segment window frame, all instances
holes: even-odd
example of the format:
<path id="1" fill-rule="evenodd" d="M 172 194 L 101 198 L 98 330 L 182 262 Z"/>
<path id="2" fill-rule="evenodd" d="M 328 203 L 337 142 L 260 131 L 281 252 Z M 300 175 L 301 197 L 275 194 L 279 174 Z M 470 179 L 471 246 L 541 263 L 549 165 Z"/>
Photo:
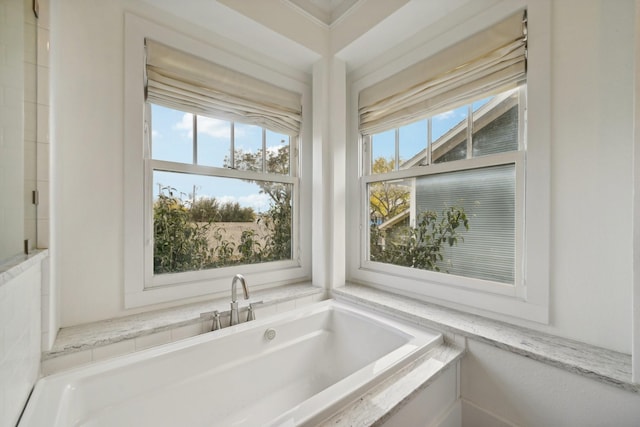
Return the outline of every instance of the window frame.
<path id="1" fill-rule="evenodd" d="M 303 171 L 311 171 L 310 150 L 303 149 L 309 142 L 311 132 L 308 120 L 303 120 L 299 136 L 290 138 L 291 149 L 297 149 L 298 161 L 292 161 L 290 175 L 270 174 L 156 160 L 150 159 L 150 105 L 144 98 L 145 53 L 144 42 L 147 36 L 174 48 L 197 56 L 301 94 L 303 111 L 310 111 L 310 83 L 306 75 L 255 61 L 250 55 L 231 54 L 211 44 L 205 43 L 129 13 L 125 13 L 124 158 L 124 307 L 129 308 L 176 301 L 182 299 L 228 293 L 231 279 L 236 273 L 243 273 L 252 287 L 272 287 L 311 279 L 311 200 L 301 196 L 310 192 L 310 180 L 302 178 Z M 153 231 L 152 202 L 154 165 L 173 170 L 208 175 L 215 168 L 215 176 L 244 179 L 268 180 L 272 178 L 279 182 L 292 182 L 294 190 L 293 199 L 292 259 L 288 260 L 179 273 L 169 273 L 153 277 Z"/>
<path id="2" fill-rule="evenodd" d="M 189 163 L 175 162 L 153 159 L 152 152 L 152 120 L 151 105 L 161 105 L 145 102 L 145 142 L 150 148 L 146 150 L 149 154 L 145 160 L 145 249 L 144 261 L 145 265 L 145 290 L 159 286 L 176 285 L 195 281 L 228 277 L 242 270 L 242 272 L 253 270 L 266 271 L 300 267 L 299 251 L 299 222 L 297 213 L 300 205 L 299 201 L 298 154 L 298 136 L 290 136 L 289 144 L 290 154 L 289 174 L 285 175 L 265 172 L 264 155 L 262 172 L 229 168 L 225 168 Z M 153 208 L 153 175 L 155 171 L 171 172 L 214 177 L 256 181 L 267 181 L 288 184 L 292 185 L 292 239 L 291 244 L 292 252 L 290 260 L 275 261 L 253 264 L 243 264 L 217 268 L 174 273 L 165 273 L 160 275 L 154 274 L 154 246 L 153 241 L 154 231 Z M 194 154 L 197 149 L 197 130 L 194 125 L 193 134 Z M 235 149 L 234 131 L 231 131 L 230 152 Z M 261 128 L 263 151 L 266 143 L 265 128 Z M 249 266 L 259 265 L 260 269 Z M 194 117 L 202 115 L 192 113 Z"/>
<path id="3" fill-rule="evenodd" d="M 437 39 L 423 42 L 420 48 L 405 51 L 404 56 L 390 55 L 384 65 L 381 57 L 374 66 L 365 66 L 351 73 L 349 133 L 352 143 L 347 146 L 348 164 L 355 166 L 347 171 L 347 200 L 358 200 L 358 207 L 349 211 L 347 219 L 347 250 L 358 254 L 357 259 L 347 261 L 347 278 L 349 282 L 364 284 L 396 293 L 501 320 L 517 318 L 547 324 L 549 320 L 550 181 L 550 26 L 550 1 L 544 0 L 540 2 L 526 2 L 529 21 L 529 39 L 527 81 L 526 152 L 519 152 L 517 162 L 526 167 L 516 167 L 516 183 L 521 199 L 516 201 L 520 206 L 522 230 L 515 237 L 521 240 L 521 252 L 516 255 L 516 262 L 521 265 L 521 277 L 516 279 L 521 285 L 515 294 L 475 288 L 477 279 L 463 278 L 423 270 L 411 271 L 411 269 L 389 265 L 372 267 L 366 259 L 368 252 L 368 240 L 364 231 L 368 226 L 368 202 L 366 195 L 365 162 L 361 153 L 365 138 L 359 133 L 357 104 L 360 91 L 403 70 L 407 66 L 422 60 L 490 26 L 522 8 L 523 4 L 501 4 L 467 22 L 464 26 L 452 28 Z M 405 177 L 413 174 L 400 169 L 388 177 Z M 430 164 L 431 174 L 443 171 L 441 164 Z M 480 166 L 487 160 L 479 157 L 467 165 Z M 380 180 L 381 175 L 374 175 L 371 180 Z"/>
<path id="4" fill-rule="evenodd" d="M 476 157 L 472 157 L 473 131 L 474 118 L 471 109 L 471 101 L 462 105 L 469 105 L 469 113 L 466 118 L 467 125 L 466 130 L 467 152 L 465 159 L 438 163 L 431 163 L 433 143 L 431 139 L 431 124 L 428 123 L 428 138 L 425 153 L 429 163 L 408 168 L 400 169 L 398 146 L 399 128 L 395 128 L 395 171 L 373 174 L 370 168 L 373 162 L 371 144 L 373 135 L 360 135 L 359 144 L 362 159 L 363 171 L 360 179 L 361 183 L 362 213 L 361 254 L 360 266 L 364 269 L 410 278 L 415 280 L 424 279 L 445 285 L 497 294 L 506 296 L 522 298 L 525 294 L 523 275 L 524 265 L 523 261 L 524 197 L 525 189 L 524 185 L 526 169 L 526 83 L 515 89 L 518 93 L 518 150 Z M 515 275 L 513 284 L 509 284 L 465 276 L 458 276 L 445 273 L 399 266 L 370 260 L 370 233 L 365 225 L 369 220 L 369 208 L 368 185 L 374 182 L 396 180 L 412 179 L 445 173 L 450 173 L 511 164 L 515 166 L 515 248 L 514 257 Z M 413 188 L 411 210 L 415 209 L 415 188 Z M 435 115 L 431 114 L 425 119 L 430 121 Z"/>

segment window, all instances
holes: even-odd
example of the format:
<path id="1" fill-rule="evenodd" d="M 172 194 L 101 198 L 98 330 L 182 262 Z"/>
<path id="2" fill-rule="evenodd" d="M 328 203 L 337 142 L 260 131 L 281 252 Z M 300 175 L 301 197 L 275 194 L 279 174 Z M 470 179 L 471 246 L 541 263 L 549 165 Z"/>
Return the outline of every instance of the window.
<path id="1" fill-rule="evenodd" d="M 167 277 L 170 273 L 179 273 L 249 264 L 289 260 L 293 259 L 293 197 L 297 192 L 295 149 L 290 149 L 297 138 L 260 127 L 203 116 L 148 103 L 151 126 L 150 182 L 152 186 L 152 207 L 153 275 L 150 284 L 163 284 L 175 282 L 177 276 Z"/>
<path id="2" fill-rule="evenodd" d="M 308 170 L 311 160 L 301 148 L 310 137 L 309 126 L 302 121 L 302 108 L 310 105 L 310 84 L 294 72 L 235 55 L 133 15 L 125 14 L 125 129 L 124 304 L 129 308 L 228 291 L 232 275 L 243 273 L 252 286 L 274 286 L 310 279 L 310 200 L 300 196 L 309 192 L 309 180 L 301 180 L 301 171 Z"/>
<path id="3" fill-rule="evenodd" d="M 368 253 L 365 264 L 372 268 L 385 268 L 372 262 L 427 270 L 486 281 L 485 289 L 491 287 L 497 292 L 514 293 L 518 271 L 516 259 L 516 236 L 520 234 L 518 215 L 516 175 L 522 175 L 524 145 L 522 127 L 526 101 L 526 85 L 521 85 L 513 89 L 482 98 L 391 130 L 365 136 L 363 146 L 364 165 L 368 172 L 364 179 L 370 222 L 366 238 Z"/>
<path id="4" fill-rule="evenodd" d="M 446 36 L 459 40 L 442 50 L 432 41 L 434 54 L 426 58 L 415 58 L 419 54 L 407 53 L 400 63 L 411 60 L 413 64 L 388 73 L 382 80 L 373 73 L 365 74 L 353 83 L 353 104 L 357 106 L 358 144 L 350 147 L 351 162 L 359 163 L 358 171 L 351 174 L 350 194 L 360 200 L 360 209 L 349 217 L 352 245 L 360 254 L 359 260 L 349 264 L 349 280 L 367 283 L 458 308 L 480 310 L 490 316 L 508 315 L 544 322 L 548 321 L 548 147 L 548 51 L 544 50 L 545 28 L 548 22 L 547 3 L 532 7 L 537 18 L 536 48 L 530 51 L 526 11 L 511 9 L 500 22 L 488 24 L 480 31 L 458 27 Z M 531 67 L 532 58 L 540 61 Z"/>

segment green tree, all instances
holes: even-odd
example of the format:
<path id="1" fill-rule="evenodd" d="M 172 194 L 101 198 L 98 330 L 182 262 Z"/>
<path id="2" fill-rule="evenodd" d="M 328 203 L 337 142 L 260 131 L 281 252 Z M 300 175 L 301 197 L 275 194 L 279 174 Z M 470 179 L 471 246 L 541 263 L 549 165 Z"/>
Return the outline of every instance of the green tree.
<path id="1" fill-rule="evenodd" d="M 208 241 L 209 223 L 201 224 L 193 222 L 190 218 L 189 207 L 178 197 L 174 195 L 175 189 L 163 187 L 153 207 L 154 219 L 154 273 L 159 274 L 171 272 L 181 272 L 208 268 L 212 263 L 213 251 L 209 248 Z"/>
<path id="2" fill-rule="evenodd" d="M 410 206 L 410 192 L 408 188 L 395 182 L 383 181 L 374 182 L 369 185 L 369 198 L 370 212 L 371 216 L 384 222 L 408 210 Z M 373 162 L 372 171 L 375 174 L 380 174 L 392 171 L 394 167 L 394 159 L 387 159 L 380 157 Z"/>
<path id="3" fill-rule="evenodd" d="M 464 240 L 460 232 L 460 228 L 469 229 L 469 221 L 463 208 L 450 207 L 442 211 L 440 218 L 435 211 L 425 211 L 420 214 L 415 227 L 406 226 L 392 234 L 389 230 L 380 230 L 375 224 L 371 226 L 370 243 L 370 259 L 374 261 L 409 267 L 436 271 L 440 271 L 443 258 L 442 251 L 447 246 L 451 247 Z"/>

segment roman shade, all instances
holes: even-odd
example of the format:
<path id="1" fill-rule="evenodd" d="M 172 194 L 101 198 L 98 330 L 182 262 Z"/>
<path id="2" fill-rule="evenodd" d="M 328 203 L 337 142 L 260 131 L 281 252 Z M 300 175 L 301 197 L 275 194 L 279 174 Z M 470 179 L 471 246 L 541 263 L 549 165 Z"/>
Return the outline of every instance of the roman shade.
<path id="1" fill-rule="evenodd" d="M 301 122 L 301 95 L 185 52 L 173 48 L 150 39 L 145 39 L 146 55 L 146 82 L 145 91 L 147 101 L 183 111 L 264 127 L 273 131 L 294 136 L 299 134 Z"/>
<path id="2" fill-rule="evenodd" d="M 454 108 L 476 97 L 488 95 L 517 86 L 526 81 L 526 46 L 527 42 L 526 11 L 513 15 L 485 30 L 472 36 L 361 91 L 359 95 L 359 127 L 362 134 L 369 135 L 405 125 L 416 120 Z"/>

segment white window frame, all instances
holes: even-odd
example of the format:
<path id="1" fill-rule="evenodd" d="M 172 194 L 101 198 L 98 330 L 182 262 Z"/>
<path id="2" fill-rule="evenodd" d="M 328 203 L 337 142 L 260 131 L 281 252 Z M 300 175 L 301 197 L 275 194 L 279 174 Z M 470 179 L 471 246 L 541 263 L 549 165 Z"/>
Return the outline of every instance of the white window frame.
<path id="1" fill-rule="evenodd" d="M 309 194 L 309 180 L 300 179 L 299 171 L 310 171 L 311 159 L 303 148 L 310 132 L 309 125 L 303 120 L 300 136 L 291 138 L 291 149 L 297 150 L 298 162 L 292 162 L 290 176 L 183 164 L 150 159 L 150 141 L 149 104 L 145 102 L 143 92 L 145 60 L 144 51 L 144 40 L 148 37 L 172 47 L 302 94 L 303 111 L 310 111 L 310 85 L 305 79 L 275 72 L 282 67 L 269 67 L 176 32 L 167 27 L 153 23 L 132 14 L 125 13 L 125 70 L 124 191 L 125 195 L 124 230 L 124 305 L 128 308 L 175 301 L 180 299 L 227 293 L 233 276 L 238 273 L 245 275 L 250 286 L 262 288 L 309 280 L 311 273 L 310 250 L 311 246 L 310 197 L 302 199 L 302 194 Z M 241 179 L 270 180 L 294 184 L 292 259 L 258 264 L 252 264 L 189 272 L 153 275 L 153 262 L 152 173 L 156 166 L 175 171 Z"/>
<path id="2" fill-rule="evenodd" d="M 375 68 L 358 70 L 352 73 L 349 126 L 352 143 L 348 147 L 348 162 L 355 167 L 348 169 L 347 200 L 359 200 L 357 209 L 349 209 L 347 229 L 351 234 L 347 236 L 347 252 L 360 254 L 356 259 L 347 261 L 348 281 L 366 284 L 443 305 L 500 319 L 519 318 L 544 323 L 549 322 L 550 160 L 550 38 L 550 1 L 544 0 L 535 2 L 503 2 L 437 38 L 407 52 L 401 57 L 393 57 L 384 67 L 377 62 Z M 516 246 L 522 248 L 515 256 L 520 272 L 516 276 L 517 286 L 509 285 L 504 286 L 493 282 L 389 265 L 368 261 L 368 201 L 366 197 L 366 183 L 380 179 L 413 177 L 417 172 L 406 169 L 383 175 L 365 175 L 365 163 L 362 157 L 362 146 L 365 142 L 358 130 L 358 95 L 360 91 L 449 46 L 509 16 L 524 7 L 528 8 L 529 28 L 527 88 L 526 150 L 494 156 L 429 165 L 427 174 L 449 171 L 453 168 L 473 168 L 508 163 L 516 163 L 516 205 L 518 228 Z"/>

